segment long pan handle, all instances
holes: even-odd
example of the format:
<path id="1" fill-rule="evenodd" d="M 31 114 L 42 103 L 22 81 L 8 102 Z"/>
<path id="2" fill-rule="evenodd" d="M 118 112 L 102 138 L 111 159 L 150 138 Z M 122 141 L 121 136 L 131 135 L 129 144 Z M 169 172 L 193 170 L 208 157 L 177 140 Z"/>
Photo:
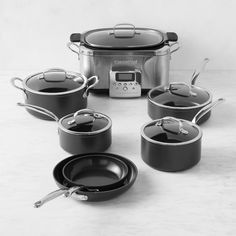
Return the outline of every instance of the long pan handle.
<path id="1" fill-rule="evenodd" d="M 224 98 L 220 98 L 216 100 L 216 101 L 209 104 L 201 109 L 194 117 L 192 121 L 192 122 L 196 124 L 202 117 L 210 111 L 217 105 L 226 100 Z"/>
<path id="2" fill-rule="evenodd" d="M 59 119 L 55 114 L 48 110 L 44 108 L 37 106 L 29 104 L 22 103 L 18 102 L 17 105 L 19 106 L 26 107 L 26 108 L 37 112 L 45 115 L 53 119 L 58 122 L 59 120 Z"/>

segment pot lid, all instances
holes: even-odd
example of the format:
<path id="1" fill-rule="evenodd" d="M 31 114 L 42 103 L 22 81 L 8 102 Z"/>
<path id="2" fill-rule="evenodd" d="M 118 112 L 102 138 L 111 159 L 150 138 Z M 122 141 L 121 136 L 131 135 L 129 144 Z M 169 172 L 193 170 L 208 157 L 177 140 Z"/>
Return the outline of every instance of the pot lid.
<path id="1" fill-rule="evenodd" d="M 137 49 L 151 47 L 163 46 L 166 38 L 164 33 L 160 31 L 152 29 L 144 28 L 137 28 L 131 24 L 118 24 L 112 28 L 108 28 L 92 30 L 85 33 L 83 40 L 86 45 L 97 48 L 110 49 Z"/>
<path id="2" fill-rule="evenodd" d="M 78 73 L 70 72 L 66 72 L 65 70 L 61 69 L 49 69 L 49 70 L 39 73 L 33 75 L 26 79 L 25 84 L 26 88 L 32 92 L 35 93 L 35 92 L 45 94 L 62 94 L 69 93 L 76 90 L 82 89 L 86 84 L 86 78 L 82 75 Z"/>
<path id="3" fill-rule="evenodd" d="M 190 122 L 183 120 L 178 119 L 171 117 L 164 117 L 164 118 L 157 120 L 152 121 L 144 126 L 143 131 L 143 135 L 144 137 L 149 139 L 154 142 L 169 143 L 181 143 L 191 141 L 196 138 L 197 138 L 200 133 L 200 131 L 198 127 L 194 124 Z"/>
<path id="4" fill-rule="evenodd" d="M 82 109 L 71 115 L 66 116 L 61 122 L 62 126 L 68 131 L 74 132 L 77 133 L 82 133 L 93 134 L 101 132 L 105 130 L 110 127 L 111 123 L 111 122 L 110 118 L 101 113 L 96 112 L 90 109 Z"/>
<path id="5" fill-rule="evenodd" d="M 199 87 L 193 86 L 195 85 L 189 86 L 188 84 L 180 82 L 176 82 L 174 83 L 170 83 L 168 87 L 161 86 L 154 88 L 149 92 L 148 96 L 151 101 L 160 105 L 167 107 L 174 107 L 179 108 L 190 107 L 194 107 L 209 103 L 211 100 L 211 96 L 209 92 Z"/>

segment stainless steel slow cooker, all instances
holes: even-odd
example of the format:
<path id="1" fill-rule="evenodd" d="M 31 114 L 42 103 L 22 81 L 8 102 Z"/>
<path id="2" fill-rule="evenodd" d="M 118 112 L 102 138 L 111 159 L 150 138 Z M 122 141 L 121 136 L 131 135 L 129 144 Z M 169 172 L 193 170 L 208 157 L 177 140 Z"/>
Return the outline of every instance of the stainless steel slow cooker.
<path id="1" fill-rule="evenodd" d="M 163 32 L 155 29 L 143 28 L 137 28 L 131 24 L 119 24 L 111 28 L 104 28 L 91 30 L 81 34 L 77 33 L 71 34 L 68 46 L 71 50 L 77 54 L 80 62 L 80 71 L 87 77 L 98 75 L 99 81 L 93 90 L 104 92 L 108 90 L 111 97 L 140 97 L 142 91 L 147 91 L 152 88 L 161 85 L 167 85 L 169 82 L 169 70 L 171 55 L 173 52 L 177 51 L 179 47 L 177 42 L 178 38 L 177 34 L 173 32 Z"/>

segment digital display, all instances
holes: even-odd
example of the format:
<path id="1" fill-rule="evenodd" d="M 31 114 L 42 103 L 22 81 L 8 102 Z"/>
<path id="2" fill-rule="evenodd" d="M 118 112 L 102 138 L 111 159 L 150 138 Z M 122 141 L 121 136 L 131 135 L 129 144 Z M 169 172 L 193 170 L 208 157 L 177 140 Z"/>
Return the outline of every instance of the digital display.
<path id="1" fill-rule="evenodd" d="M 116 73 L 116 81 L 121 81 L 119 82 L 128 81 L 134 81 L 135 79 L 135 74 L 133 73 Z"/>

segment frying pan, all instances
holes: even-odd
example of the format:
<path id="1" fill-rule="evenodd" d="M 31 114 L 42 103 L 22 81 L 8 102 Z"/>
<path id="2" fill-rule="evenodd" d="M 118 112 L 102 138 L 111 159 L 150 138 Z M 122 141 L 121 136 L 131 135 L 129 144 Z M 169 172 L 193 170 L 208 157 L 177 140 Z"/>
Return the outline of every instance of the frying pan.
<path id="1" fill-rule="evenodd" d="M 45 197 L 39 201 L 34 204 L 35 207 L 39 207 L 44 204 L 44 203 L 57 197 L 64 194 L 67 197 L 71 196 L 73 198 L 77 200 L 90 201 L 103 201 L 111 199 L 116 197 L 128 190 L 132 186 L 136 179 L 138 171 L 135 165 L 129 160 L 121 156 L 115 154 L 105 153 L 92 153 L 94 154 L 88 153 L 90 154 L 82 154 L 69 157 L 63 160 L 56 165 L 53 171 L 53 176 L 56 183 L 59 189 L 49 194 Z M 125 181 L 121 185 L 111 189 L 103 191 L 89 191 L 88 189 L 77 186 L 71 186 L 67 184 L 63 175 L 62 171 L 66 164 L 75 159 L 85 157 L 94 156 L 95 154 L 98 158 L 105 155 L 109 158 L 115 158 L 125 163 L 128 168 L 128 172 Z"/>
<path id="2" fill-rule="evenodd" d="M 89 154 L 91 155 L 76 158 L 66 163 L 62 170 L 63 175 L 65 179 L 65 182 L 72 186 L 82 186 L 86 189 L 97 191 L 101 191 L 108 190 L 121 185 L 125 180 L 127 176 L 128 172 L 128 167 L 124 162 L 117 158 L 113 157 L 109 157 L 105 155 L 100 154 L 99 156 L 93 154 Z"/>
<path id="3" fill-rule="evenodd" d="M 156 169 L 163 171 L 167 171 L 171 172 L 184 170 L 189 168 L 195 165 L 200 161 L 201 155 L 201 146 L 202 132 L 199 126 L 196 124 L 200 118 L 208 112 L 216 105 L 225 100 L 221 98 L 214 102 L 209 104 L 201 109 L 195 116 L 192 122 L 185 120 L 172 117 L 166 117 L 149 122 L 142 127 L 141 134 L 141 153 L 143 161 L 150 166 Z"/>

